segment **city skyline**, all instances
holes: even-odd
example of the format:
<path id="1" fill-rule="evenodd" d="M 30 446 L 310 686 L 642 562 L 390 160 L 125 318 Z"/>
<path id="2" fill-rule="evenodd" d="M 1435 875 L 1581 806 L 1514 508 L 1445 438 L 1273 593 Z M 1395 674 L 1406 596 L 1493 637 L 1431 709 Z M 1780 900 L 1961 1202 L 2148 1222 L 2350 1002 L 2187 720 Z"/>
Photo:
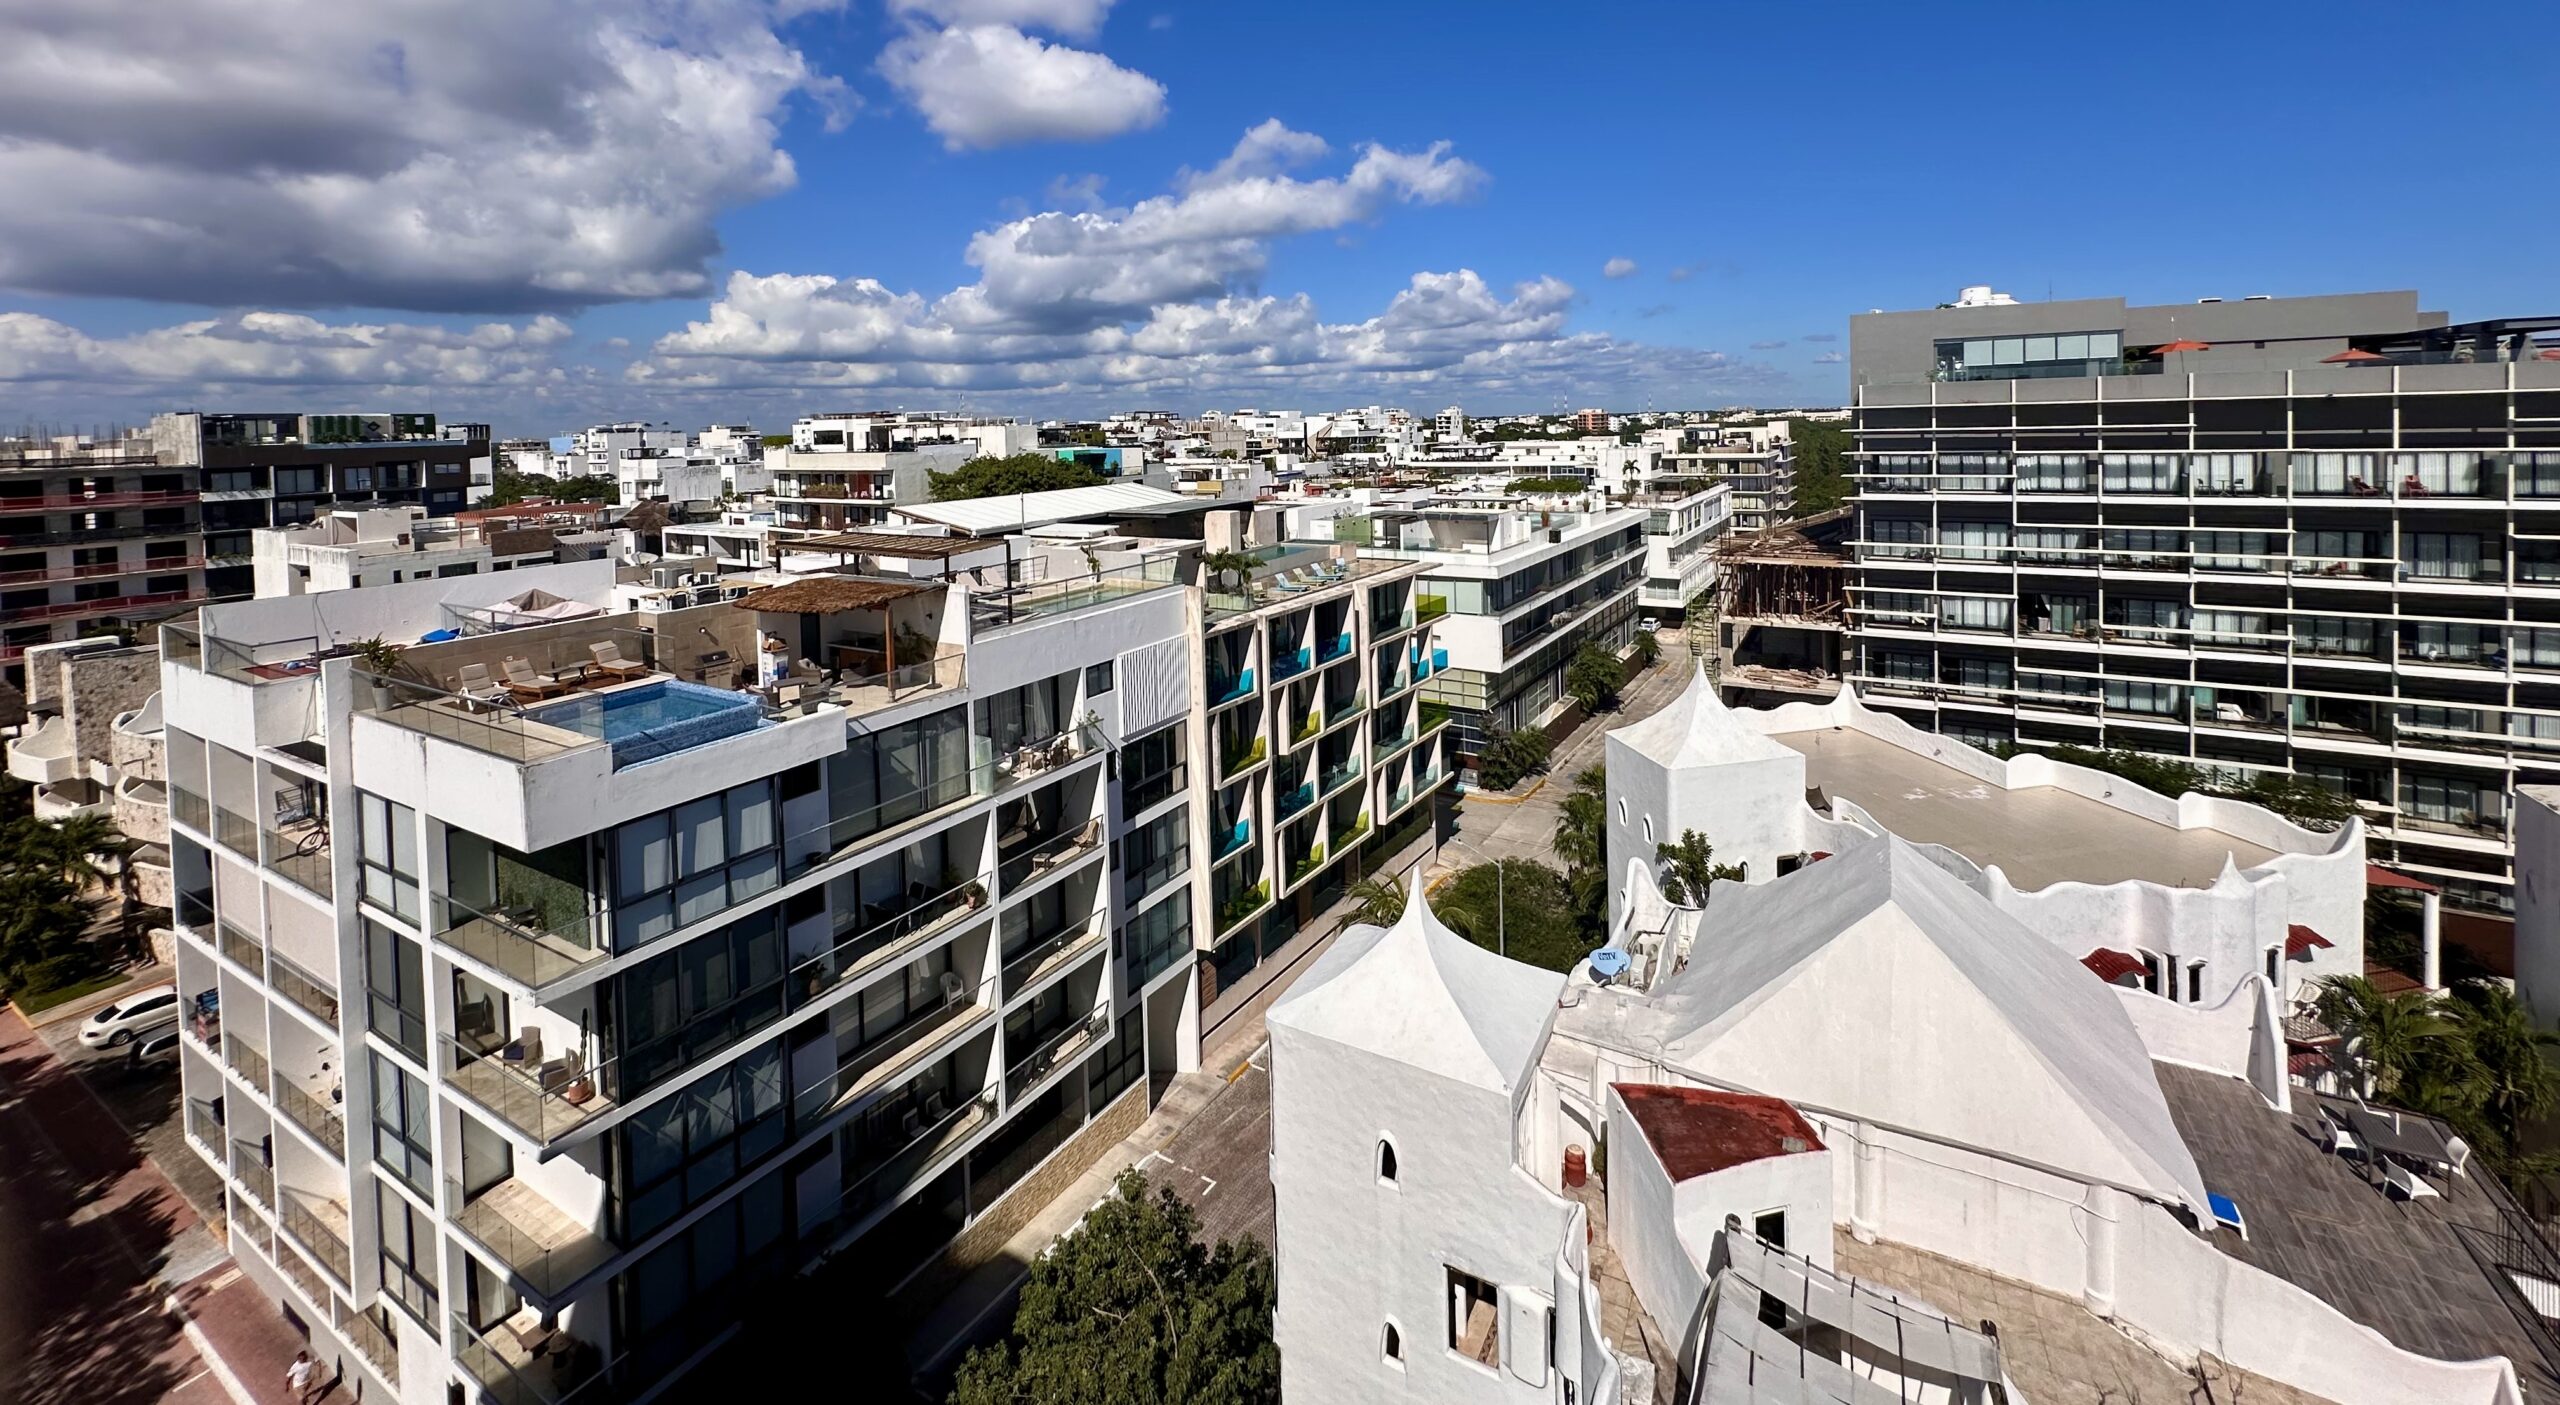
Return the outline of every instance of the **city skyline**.
<path id="1" fill-rule="evenodd" d="M 2309 34 L 2245 13 L 2169 27 L 2128 16 L 1832 12 L 1822 28 L 1779 12 L 1620 11 L 1559 44 L 1501 18 L 1428 7 L 1333 17 L 1322 6 L 1191 8 L 1098 0 L 893 0 L 888 4 L 487 5 L 459 0 L 355 19 L 279 4 L 246 19 L 112 4 L 7 22 L 13 86 L 47 101 L 0 113 L 0 180 L 17 194 L 0 255 L 0 363 L 17 425 L 133 422 L 166 407 L 411 404 L 519 434 L 614 418 L 772 421 L 843 405 L 944 405 L 998 414 L 1082 416 L 1122 407 L 1462 403 L 1473 413 L 1842 403 L 1850 314 L 1928 305 L 1984 281 L 2027 301 L 2104 292 L 2157 301 L 2415 287 L 2458 319 L 2540 311 L 2529 240 L 2481 240 L 2444 259 L 2442 200 L 2532 163 L 2529 125 L 2491 121 L 2501 93 L 2527 111 L 2549 80 L 2522 67 L 2550 16 L 2524 11 L 2415 18 L 2373 8 Z M 2187 184 L 2192 216 L 2125 218 L 2122 193 Z M 2284 52 L 2229 102 L 2212 54 Z M 2342 203 L 2343 184 L 2384 169 L 2404 199 Z M 2539 193 L 2509 190 L 2503 219 L 2534 226 Z M 166 80 L 137 100 L 134 72 Z"/>

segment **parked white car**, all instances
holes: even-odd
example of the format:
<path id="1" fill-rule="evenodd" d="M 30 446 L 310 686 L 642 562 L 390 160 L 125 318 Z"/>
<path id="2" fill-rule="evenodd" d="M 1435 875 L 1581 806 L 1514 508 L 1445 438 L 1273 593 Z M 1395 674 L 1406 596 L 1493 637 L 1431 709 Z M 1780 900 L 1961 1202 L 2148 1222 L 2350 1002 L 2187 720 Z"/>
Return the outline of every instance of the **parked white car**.
<path id="1" fill-rule="evenodd" d="M 180 1014 L 178 991 L 172 986 L 160 986 L 130 993 L 93 1013 L 82 1025 L 79 1038 L 84 1045 L 94 1048 L 124 1046 L 138 1034 L 178 1021 Z"/>

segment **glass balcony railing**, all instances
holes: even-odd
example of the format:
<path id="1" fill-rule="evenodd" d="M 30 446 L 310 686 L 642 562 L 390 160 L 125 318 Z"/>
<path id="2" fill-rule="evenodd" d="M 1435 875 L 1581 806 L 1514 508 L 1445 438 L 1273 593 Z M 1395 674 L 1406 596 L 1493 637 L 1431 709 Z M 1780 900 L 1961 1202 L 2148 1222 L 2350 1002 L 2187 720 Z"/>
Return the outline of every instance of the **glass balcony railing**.
<path id="1" fill-rule="evenodd" d="M 297 833 L 273 830 L 266 832 L 268 867 L 307 890 L 325 898 L 333 896 L 333 877 L 326 829 L 314 826 Z"/>
<path id="2" fill-rule="evenodd" d="M 1331 796 L 1358 782 L 1362 776 L 1362 771 L 1355 761 L 1347 760 L 1340 765 L 1328 768 L 1321 772 L 1319 778 L 1319 790 L 1322 795 Z"/>
<path id="3" fill-rule="evenodd" d="M 1416 596 L 1414 616 L 1417 621 L 1427 621 L 1439 618 L 1447 613 L 1448 605 L 1445 597 L 1425 594 Z"/>
<path id="4" fill-rule="evenodd" d="M 593 1345 L 555 1330 L 542 1339 L 542 1353 L 537 1357 L 505 1327 L 487 1336 L 472 1328 L 462 1313 L 450 1316 L 453 1358 L 464 1374 L 479 1387 L 478 1398 L 494 1405 L 573 1405 L 622 1398 L 615 1387 L 622 1358 L 607 1362 Z M 623 1382 L 644 1390 L 645 1382 Z"/>
<path id="5" fill-rule="evenodd" d="M 862 1046 L 829 1077 L 799 1091 L 793 1102 L 793 1135 L 805 1135 L 829 1117 L 855 1104 L 865 1093 L 894 1084 L 912 1072 L 925 1054 L 937 1047 L 944 1038 L 992 1017 L 994 1010 L 975 1001 L 954 979 L 941 999 L 914 1010 L 909 1017 Z"/>
<path id="6" fill-rule="evenodd" d="M 436 941 L 504 974 L 536 993 L 577 973 L 608 955 L 599 939 L 600 919 L 574 906 L 526 904 L 505 905 L 488 912 L 448 895 L 441 899 L 445 916 Z"/>
<path id="7" fill-rule="evenodd" d="M 172 784 L 169 791 L 172 817 L 179 823 L 188 827 L 200 834 L 211 834 L 210 805 L 204 796 Z"/>
<path id="8" fill-rule="evenodd" d="M 468 1196 L 458 1179 L 445 1177 L 448 1203 L 462 1207 L 455 1223 L 473 1240 L 528 1283 L 539 1297 L 554 1301 L 617 1254 L 617 1245 L 578 1224 L 523 1182 L 509 1177 Z"/>
<path id="9" fill-rule="evenodd" d="M 266 969 L 264 945 L 258 938 L 226 921 L 217 920 L 217 943 L 222 954 L 237 963 L 255 976 L 264 979 Z"/>
<path id="10" fill-rule="evenodd" d="M 516 1042 L 486 1053 L 461 1043 L 450 1035 L 438 1035 L 451 1087 L 540 1147 L 551 1147 L 616 1107 L 612 1093 L 619 1071 L 617 1060 L 607 1059 L 590 1068 L 582 1054 L 574 1049 L 535 1062 L 529 1055 L 537 1053 Z"/>
<path id="11" fill-rule="evenodd" d="M 1018 887 L 1067 867 L 1080 858 L 1097 850 L 1102 841 L 1102 822 L 1098 817 L 1071 831 L 1018 842 L 999 851 L 998 877 L 1003 891 L 1009 895 Z"/>
<path id="12" fill-rule="evenodd" d="M 225 1059 L 228 1066 L 263 1096 L 267 1096 L 271 1081 L 269 1061 L 261 1051 L 253 1047 L 236 1034 L 227 1035 L 223 1040 Z"/>
<path id="13" fill-rule="evenodd" d="M 217 806 L 214 810 L 214 836 L 219 844 L 255 864 L 259 861 L 258 827 L 247 817 Z"/>
<path id="14" fill-rule="evenodd" d="M 264 1147 L 235 1140 L 231 1160 L 232 1177 L 251 1200 L 271 1213 L 275 1210 L 275 1188 L 272 1170 L 263 1163 Z"/>
<path id="15" fill-rule="evenodd" d="M 800 1009 L 869 974 L 894 966 L 932 939 L 991 911 L 987 875 L 982 874 L 928 897 L 796 966 L 787 984 L 793 1009 Z"/>
<path id="16" fill-rule="evenodd" d="M 956 1107 L 942 1107 L 939 1092 L 931 1101 L 905 1111 L 914 1121 L 904 1122 L 880 1146 L 867 1146 L 855 1152 L 844 1188 L 832 1204 L 820 1206 L 815 1224 L 804 1212 L 800 1237 L 803 1243 L 825 1245 L 859 1229 L 869 1214 L 923 1176 L 930 1174 L 948 1153 L 995 1119 L 998 1097 L 990 1090 Z"/>
<path id="17" fill-rule="evenodd" d="M 325 1025 L 336 1027 L 339 1019 L 339 1003 L 334 989 L 310 975 L 281 954 L 270 957 L 268 976 L 271 985 L 291 1002 Z"/>
<path id="18" fill-rule="evenodd" d="M 1097 1010 L 1085 1018 L 1037 1038 L 1028 1051 L 1014 1056 L 1005 1073 L 1008 1099 L 1019 1100 L 1046 1078 L 1071 1064 L 1109 1029 L 1109 1015 Z"/>
<path id="19" fill-rule="evenodd" d="M 341 1161 L 345 1160 L 345 1130 L 343 1118 L 337 1111 L 290 1078 L 280 1078 L 273 1083 L 273 1096 L 277 1106 L 290 1121 L 307 1133 L 335 1158 Z"/>
<path id="20" fill-rule="evenodd" d="M 352 1258 L 347 1236 L 348 1218 L 345 1206 L 288 1189 L 281 1195 L 277 1209 L 280 1226 L 327 1267 L 341 1284 L 351 1283 Z"/>
<path id="21" fill-rule="evenodd" d="M 1100 947 L 1106 928 L 1103 918 L 1097 917 L 1066 925 L 1051 934 L 1026 944 L 1021 950 L 1003 954 L 1003 993 L 1008 1004 L 1025 991 L 1031 984 L 1077 961 Z"/>

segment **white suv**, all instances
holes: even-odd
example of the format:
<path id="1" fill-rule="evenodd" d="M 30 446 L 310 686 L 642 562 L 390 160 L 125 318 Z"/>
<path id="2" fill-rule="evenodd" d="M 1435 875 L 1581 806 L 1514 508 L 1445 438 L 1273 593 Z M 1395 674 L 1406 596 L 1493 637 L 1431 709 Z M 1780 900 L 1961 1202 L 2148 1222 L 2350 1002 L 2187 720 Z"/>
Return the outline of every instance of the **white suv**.
<path id="1" fill-rule="evenodd" d="M 177 990 L 170 986 L 160 986 L 133 992 L 94 1012 L 82 1025 L 79 1038 L 84 1045 L 94 1048 L 123 1046 L 139 1034 L 177 1021 L 180 1015 Z"/>

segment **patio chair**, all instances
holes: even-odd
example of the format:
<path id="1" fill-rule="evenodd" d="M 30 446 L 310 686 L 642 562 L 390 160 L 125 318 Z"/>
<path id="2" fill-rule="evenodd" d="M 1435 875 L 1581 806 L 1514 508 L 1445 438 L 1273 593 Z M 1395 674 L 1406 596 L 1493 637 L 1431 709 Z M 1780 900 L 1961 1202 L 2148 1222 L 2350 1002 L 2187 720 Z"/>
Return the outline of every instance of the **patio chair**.
<path id="1" fill-rule="evenodd" d="M 2456 1176 L 2467 1176 L 2467 1162 L 2472 1153 L 2472 1148 L 2459 1136 L 2450 1136 L 2447 1140 L 2447 1160 L 2451 1173 Z"/>
<path id="2" fill-rule="evenodd" d="M 2324 1149 L 2337 1155 L 2361 1157 L 2362 1152 L 2361 1144 L 2355 1136 L 2343 1126 L 2324 1118 L 2327 1134 L 2324 1143 Z"/>
<path id="3" fill-rule="evenodd" d="M 493 704 L 507 699 L 507 690 L 492 675 L 486 663 L 475 662 L 465 664 L 458 670 L 454 691 L 468 703 Z"/>
<path id="4" fill-rule="evenodd" d="M 571 685 L 555 675 L 535 672 L 528 660 L 518 657 L 503 660 L 501 666 L 505 675 L 504 687 L 511 696 L 520 701 L 527 698 L 540 699 L 559 695 L 570 691 Z"/>
<path id="5" fill-rule="evenodd" d="M 589 645 L 594 660 L 590 671 L 601 673 L 617 680 L 622 680 L 645 675 L 651 671 L 648 665 L 627 659 L 620 652 L 618 641 L 608 640 Z"/>
<path id="6" fill-rule="evenodd" d="M 2244 1215 L 2237 1203 L 2229 1197 L 2208 1191 L 2208 1203 L 2217 1226 L 2226 1226 L 2236 1231 L 2244 1242 L 2248 1239 Z"/>
<path id="7" fill-rule="evenodd" d="M 2406 1199 L 2412 1201 L 2423 1198 L 2441 1198 L 2441 1193 L 2406 1167 L 2388 1158 L 2380 1158 L 2387 1192 L 2396 1190 Z"/>

